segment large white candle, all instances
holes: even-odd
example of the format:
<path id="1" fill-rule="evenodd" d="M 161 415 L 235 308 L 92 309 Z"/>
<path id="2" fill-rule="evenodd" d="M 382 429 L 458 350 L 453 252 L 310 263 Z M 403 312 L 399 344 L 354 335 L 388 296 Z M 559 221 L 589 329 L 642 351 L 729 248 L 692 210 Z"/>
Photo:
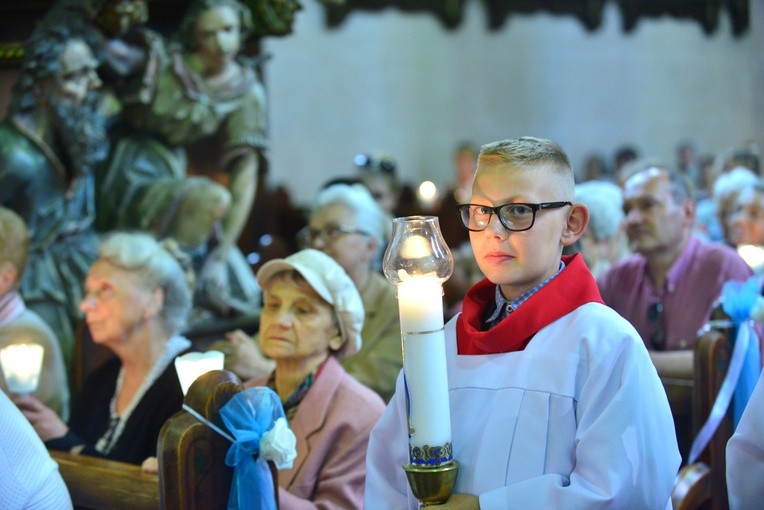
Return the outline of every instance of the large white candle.
<path id="1" fill-rule="evenodd" d="M 0 361 L 7 386 L 10 392 L 20 394 L 27 394 L 34 393 L 38 387 L 44 352 L 44 346 L 37 344 L 22 344 L 11 344 L 0 350 Z"/>
<path id="2" fill-rule="evenodd" d="M 409 442 L 411 448 L 442 447 L 451 443 L 451 432 L 445 347 L 441 280 L 434 276 L 414 276 L 399 283 L 397 287 L 404 355 L 404 370 L 409 399 Z"/>

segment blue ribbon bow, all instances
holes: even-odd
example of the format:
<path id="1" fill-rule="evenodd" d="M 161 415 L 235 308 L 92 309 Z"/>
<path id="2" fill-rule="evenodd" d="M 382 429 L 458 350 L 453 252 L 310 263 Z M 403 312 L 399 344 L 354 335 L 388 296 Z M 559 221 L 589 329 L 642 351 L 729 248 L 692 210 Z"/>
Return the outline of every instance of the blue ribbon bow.
<path id="1" fill-rule="evenodd" d="M 722 306 L 726 314 L 734 321 L 738 328 L 738 333 L 734 345 L 741 344 L 740 348 L 746 350 L 740 373 L 734 392 L 733 403 L 733 421 L 735 428 L 757 383 L 760 373 L 760 352 L 758 338 L 750 322 L 751 314 L 760 296 L 759 280 L 755 275 L 744 282 L 734 281 L 726 282 L 722 290 Z M 743 335 L 747 335 L 748 339 L 741 339 Z"/>
<path id="2" fill-rule="evenodd" d="M 228 505 L 228 510 L 276 510 L 273 480 L 266 460 L 259 456 L 262 436 L 272 428 L 277 419 L 285 417 L 280 399 L 273 391 L 266 387 L 254 387 L 237 393 L 220 411 L 221 418 L 235 439 L 227 453 L 225 461 L 227 465 L 235 467 Z"/>
<path id="3" fill-rule="evenodd" d="M 738 281 L 727 281 L 723 286 L 721 294 L 721 302 L 723 310 L 733 321 L 737 329 L 730 361 L 727 371 L 708 418 L 699 431 L 691 447 L 688 463 L 695 461 L 713 436 L 732 401 L 733 407 L 733 426 L 736 427 L 742 413 L 758 380 L 760 372 L 760 353 L 758 337 L 751 324 L 751 313 L 759 297 L 759 281 L 754 275 L 744 282 Z"/>

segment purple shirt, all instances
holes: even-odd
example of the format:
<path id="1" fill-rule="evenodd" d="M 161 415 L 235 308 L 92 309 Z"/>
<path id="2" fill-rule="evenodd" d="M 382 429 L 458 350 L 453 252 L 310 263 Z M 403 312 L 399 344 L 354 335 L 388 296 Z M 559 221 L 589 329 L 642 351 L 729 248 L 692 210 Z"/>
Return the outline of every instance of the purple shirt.
<path id="1" fill-rule="evenodd" d="M 649 317 L 649 308 L 658 301 L 663 305 L 662 317 L 665 339 L 665 350 L 693 349 L 699 328 L 705 324 L 716 305 L 724 282 L 731 280 L 746 280 L 753 272 L 734 249 L 721 244 L 702 242 L 693 237 L 688 242 L 681 254 L 669 270 L 665 283 L 661 289 L 655 289 L 648 275 L 646 260 L 641 254 L 634 254 L 621 261 L 599 277 L 597 281 L 604 302 L 629 321 L 639 333 L 648 349 L 653 349 L 651 338 L 660 326 Z"/>

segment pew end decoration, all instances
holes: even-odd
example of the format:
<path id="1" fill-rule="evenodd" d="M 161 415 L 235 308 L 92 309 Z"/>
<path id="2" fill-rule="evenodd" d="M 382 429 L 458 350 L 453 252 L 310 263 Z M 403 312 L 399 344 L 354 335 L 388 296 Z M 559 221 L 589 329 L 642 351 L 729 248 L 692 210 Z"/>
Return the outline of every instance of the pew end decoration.
<path id="1" fill-rule="evenodd" d="M 755 275 L 744 281 L 728 281 L 723 286 L 720 300 L 723 311 L 729 317 L 728 321 L 712 321 L 699 331 L 699 337 L 709 329 L 723 327 L 736 327 L 729 366 L 709 415 L 697 434 L 691 448 L 687 464 L 691 464 L 697 460 L 713 436 L 730 405 L 732 405 L 734 426 L 736 426 L 760 375 L 761 357 L 759 340 L 753 323 L 764 322 L 764 298 L 761 294 L 760 282 Z"/>
<path id="2" fill-rule="evenodd" d="M 272 390 L 264 387 L 243 389 L 234 373 L 224 370 L 213 370 L 203 374 L 192 383 L 184 400 L 183 410 L 168 420 L 162 430 L 158 444 L 161 500 L 163 508 L 180 510 L 214 508 L 272 510 L 278 509 L 278 469 L 290 468 L 295 455 L 296 438 L 288 427 L 280 400 Z"/>

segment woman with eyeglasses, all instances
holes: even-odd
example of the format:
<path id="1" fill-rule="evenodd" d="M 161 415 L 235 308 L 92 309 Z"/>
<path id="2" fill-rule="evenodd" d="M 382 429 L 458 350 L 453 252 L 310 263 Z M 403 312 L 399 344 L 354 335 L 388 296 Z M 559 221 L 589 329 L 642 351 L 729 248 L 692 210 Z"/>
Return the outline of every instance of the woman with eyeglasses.
<path id="1" fill-rule="evenodd" d="M 363 346 L 359 352 L 343 361 L 343 367 L 358 380 L 376 391 L 387 402 L 394 392 L 396 379 L 402 365 L 398 308 L 394 287 L 384 278 L 378 269 L 388 239 L 391 226 L 391 219 L 377 204 L 363 185 L 336 184 L 326 188 L 319 193 L 309 219 L 308 226 L 301 232 L 304 246 L 318 249 L 329 255 L 345 269 L 360 292 L 366 313 L 362 334 Z"/>
<path id="2" fill-rule="evenodd" d="M 79 395 L 73 402 L 69 424 L 65 423 L 56 413 L 32 396 L 20 396 L 13 399 L 49 449 L 96 456 L 137 464 L 155 456 L 160 429 L 166 420 L 182 408 L 183 395 L 172 361 L 191 347 L 191 342 L 179 333 L 184 329 L 191 304 L 191 295 L 184 270 L 176 257 L 177 252 L 171 247 L 159 243 L 146 233 L 114 233 L 101 244 L 98 258 L 91 266 L 85 284 L 86 295 L 80 305 L 94 343 L 107 347 L 116 355 L 88 376 Z"/>
<path id="3" fill-rule="evenodd" d="M 362 332 L 363 346 L 359 352 L 343 360 L 343 368 L 358 380 L 378 393 L 387 402 L 394 392 L 396 378 L 402 366 L 398 307 L 394 287 L 387 282 L 378 269 L 391 227 L 390 217 L 381 210 L 365 187 L 360 184 L 333 184 L 320 191 L 306 227 L 297 234 L 301 247 L 321 250 L 335 260 L 348 274 L 360 293 L 365 311 L 365 319 Z M 272 361 L 262 356 L 255 343 L 241 330 L 228 334 L 226 343 L 218 342 L 213 346 L 227 352 L 226 367 L 245 379 L 257 376 L 272 370 Z"/>

